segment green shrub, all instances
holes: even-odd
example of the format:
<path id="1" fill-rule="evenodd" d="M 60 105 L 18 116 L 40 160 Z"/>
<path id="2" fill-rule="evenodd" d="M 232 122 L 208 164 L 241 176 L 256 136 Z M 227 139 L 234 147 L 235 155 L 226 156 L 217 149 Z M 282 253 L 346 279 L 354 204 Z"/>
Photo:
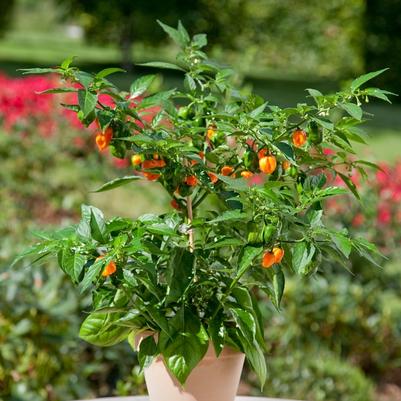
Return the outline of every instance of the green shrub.
<path id="1" fill-rule="evenodd" d="M 332 350 L 343 357 L 351 360 L 371 375 L 380 377 L 396 368 L 401 357 L 401 300 L 398 292 L 390 289 L 384 289 L 378 281 L 373 281 L 369 284 L 362 284 L 355 280 L 352 274 L 332 276 L 327 279 L 319 277 L 306 283 L 301 280 L 292 279 L 288 281 L 287 290 L 282 313 L 278 314 L 265 308 L 265 312 L 270 315 L 272 322 L 267 328 L 267 337 L 271 339 L 272 350 L 297 346 L 296 349 L 309 348 L 314 345 L 319 344 Z"/>
<path id="2" fill-rule="evenodd" d="M 296 351 L 284 349 L 285 354 L 271 357 L 268 361 L 270 374 L 265 387 L 265 395 L 271 397 L 281 397 L 312 401 L 373 401 L 373 385 L 358 368 L 354 367 L 328 352 L 321 349 Z"/>

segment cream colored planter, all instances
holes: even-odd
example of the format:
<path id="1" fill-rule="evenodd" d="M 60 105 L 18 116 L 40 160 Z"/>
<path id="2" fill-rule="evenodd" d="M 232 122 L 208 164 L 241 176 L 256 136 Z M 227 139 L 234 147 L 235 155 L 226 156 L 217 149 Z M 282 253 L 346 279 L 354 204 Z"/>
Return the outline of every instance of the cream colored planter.
<path id="1" fill-rule="evenodd" d="M 245 355 L 230 348 L 226 347 L 217 359 L 212 345 L 210 345 L 206 354 L 198 366 L 192 371 L 187 380 L 184 389 L 178 382 L 169 372 L 164 363 L 161 357 L 155 359 L 151 365 L 145 369 L 145 379 L 147 386 L 150 401 L 234 401 L 238 388 L 245 357 Z"/>

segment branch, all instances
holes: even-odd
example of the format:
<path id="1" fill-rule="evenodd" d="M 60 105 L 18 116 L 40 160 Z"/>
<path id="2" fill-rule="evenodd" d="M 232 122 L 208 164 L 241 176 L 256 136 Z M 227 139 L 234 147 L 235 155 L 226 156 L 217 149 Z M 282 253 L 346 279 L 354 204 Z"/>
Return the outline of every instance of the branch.
<path id="1" fill-rule="evenodd" d="M 188 196 L 187 199 L 187 204 L 188 220 L 188 224 L 191 225 L 192 223 L 193 217 L 192 200 L 191 196 Z M 188 232 L 189 238 L 189 248 L 190 252 L 193 252 L 195 247 L 194 242 L 194 233 L 192 228 L 190 228 Z"/>

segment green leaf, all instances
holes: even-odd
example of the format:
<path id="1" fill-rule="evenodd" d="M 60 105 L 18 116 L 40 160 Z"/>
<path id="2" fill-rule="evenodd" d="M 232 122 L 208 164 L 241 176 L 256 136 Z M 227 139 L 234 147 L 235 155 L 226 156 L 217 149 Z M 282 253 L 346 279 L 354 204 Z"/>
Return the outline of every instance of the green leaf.
<path id="1" fill-rule="evenodd" d="M 249 190 L 249 185 L 248 181 L 242 178 L 230 178 L 226 176 L 218 174 L 217 177 L 222 181 L 227 184 L 227 188 L 240 192 L 250 191 Z"/>
<path id="2" fill-rule="evenodd" d="M 340 233 L 336 232 L 330 232 L 330 235 L 332 239 L 336 246 L 346 258 L 348 258 L 351 252 L 352 248 L 352 243 L 350 239 L 344 235 Z"/>
<path id="3" fill-rule="evenodd" d="M 359 255 L 366 259 L 373 264 L 379 267 L 381 267 L 381 265 L 372 257 L 375 256 L 379 256 L 383 259 L 386 257 L 380 253 L 376 246 L 368 241 L 364 238 L 356 238 L 352 240 L 353 248 L 354 246 L 355 250 L 359 253 Z"/>
<path id="4" fill-rule="evenodd" d="M 256 258 L 262 253 L 263 249 L 262 247 L 256 247 L 248 246 L 244 248 L 241 259 L 240 258 L 237 274 L 235 280 L 238 281 L 239 279 L 251 266 Z"/>
<path id="5" fill-rule="evenodd" d="M 389 103 L 391 103 L 391 102 L 387 95 L 398 96 L 398 95 L 392 92 L 387 91 L 379 89 L 380 88 L 367 88 L 363 91 L 369 96 L 375 97 L 385 101 Z"/>
<path id="6" fill-rule="evenodd" d="M 115 321 L 121 316 L 117 313 L 91 313 L 84 321 L 81 326 L 79 334 L 80 338 L 96 346 L 111 346 L 125 340 L 132 329 L 130 328 L 115 325 Z"/>
<path id="7" fill-rule="evenodd" d="M 62 62 L 60 66 L 63 70 L 67 70 L 69 68 L 76 58 L 76 56 L 70 56 Z"/>
<path id="8" fill-rule="evenodd" d="M 136 181 L 142 179 L 142 178 L 143 177 L 131 175 L 133 176 L 126 176 L 118 178 L 115 179 L 104 184 L 100 187 L 92 192 L 96 193 L 97 192 L 101 192 L 108 191 L 121 186 L 126 185 L 134 181 Z"/>
<path id="9" fill-rule="evenodd" d="M 217 358 L 221 353 L 225 344 L 225 327 L 223 321 L 224 317 L 221 310 L 213 319 L 209 321 L 208 331 L 214 347 Z"/>
<path id="10" fill-rule="evenodd" d="M 288 144 L 284 142 L 280 142 L 274 145 L 274 147 L 275 147 L 281 151 L 286 157 L 288 159 L 294 163 L 296 164 L 296 162 L 294 158 L 294 154 L 293 147 Z"/>
<path id="11" fill-rule="evenodd" d="M 205 246 L 204 249 L 213 249 L 231 246 L 240 246 L 244 244 L 244 241 L 240 239 L 236 238 L 224 238 L 210 243 Z"/>
<path id="12" fill-rule="evenodd" d="M 163 23 L 159 20 L 157 20 L 158 23 L 162 28 L 170 37 L 173 41 L 181 47 L 184 47 L 189 44 L 190 39 L 187 32 L 181 23 L 182 22 L 179 22 L 178 27 L 180 29 L 175 29 Z"/>
<path id="13" fill-rule="evenodd" d="M 195 91 L 196 89 L 196 83 L 194 79 L 188 74 L 190 73 L 186 73 L 185 75 L 184 82 L 185 88 L 190 91 Z"/>
<path id="14" fill-rule="evenodd" d="M 324 120 L 321 119 L 316 117 L 312 117 L 312 120 L 316 122 L 316 123 L 324 128 L 325 128 L 331 131 L 334 129 L 334 125 L 330 121 Z"/>
<path id="15" fill-rule="evenodd" d="M 383 171 L 383 170 L 380 166 L 375 163 L 363 160 L 357 160 L 352 163 L 365 165 L 376 170 L 378 170 Z"/>
<path id="16" fill-rule="evenodd" d="M 107 233 L 106 226 L 103 213 L 98 209 L 93 207 L 91 207 L 90 225 L 91 233 L 92 238 L 101 243 L 103 243 L 107 242 L 107 238 L 106 237 Z"/>
<path id="17" fill-rule="evenodd" d="M 176 248 L 170 260 L 167 271 L 168 281 L 167 280 L 168 290 L 166 300 L 166 304 L 178 301 L 183 296 L 185 291 L 192 280 L 193 276 L 193 270 L 195 261 L 194 254 L 183 248 Z"/>
<path id="18" fill-rule="evenodd" d="M 63 72 L 63 70 L 59 68 L 31 68 L 27 69 L 20 69 L 17 71 L 22 71 L 22 74 L 25 75 L 40 74 L 57 73 L 62 74 Z"/>
<path id="19" fill-rule="evenodd" d="M 281 269 L 282 268 L 278 268 L 274 271 L 273 276 L 272 283 L 273 289 L 273 293 L 274 297 L 273 302 L 277 309 L 280 309 L 280 305 L 284 290 L 285 286 L 285 277 Z"/>
<path id="20" fill-rule="evenodd" d="M 256 323 L 254 318 L 252 314 L 245 310 L 238 308 L 229 308 L 230 311 L 238 328 L 244 336 L 246 338 L 250 341 L 254 342 L 256 338 Z"/>
<path id="21" fill-rule="evenodd" d="M 175 230 L 168 226 L 167 224 L 163 223 L 154 223 L 156 224 L 149 225 L 146 227 L 147 231 L 154 234 L 170 236 L 176 236 L 178 235 Z"/>
<path id="22" fill-rule="evenodd" d="M 292 248 L 292 265 L 294 270 L 299 274 L 305 274 L 305 269 L 309 264 L 311 262 L 316 250 L 313 244 L 308 243 L 304 241 L 303 242 L 299 242 L 295 244 Z"/>
<path id="23" fill-rule="evenodd" d="M 88 268 L 83 279 L 80 284 L 80 291 L 83 292 L 89 288 L 92 284 L 93 281 L 99 277 L 100 273 L 105 265 L 111 261 L 111 258 L 109 258 L 105 257 L 105 258 L 100 259 L 90 266 Z"/>
<path id="24" fill-rule="evenodd" d="M 175 92 L 175 89 L 174 89 L 167 91 L 159 92 L 153 95 L 149 96 L 144 99 L 137 105 L 137 109 L 140 110 L 147 109 L 154 106 L 160 106 L 164 105 L 165 106 L 164 102 L 168 100 Z"/>
<path id="25" fill-rule="evenodd" d="M 379 75 L 388 70 L 388 68 L 386 68 L 384 69 L 368 73 L 361 76 L 357 78 L 353 81 L 352 82 L 350 87 L 352 91 L 354 91 L 364 84 L 366 82 L 374 78 Z"/>
<path id="26" fill-rule="evenodd" d="M 241 332 L 237 334 L 240 341 L 247 359 L 253 369 L 257 375 L 262 389 L 266 381 L 267 375 L 267 371 L 266 362 L 262 347 L 260 345 L 257 341 L 252 341 L 248 338 L 243 336 Z"/>
<path id="27" fill-rule="evenodd" d="M 310 96 L 314 97 L 314 98 L 323 96 L 323 94 L 319 91 L 315 89 L 311 88 L 307 88 L 306 90 L 309 94 Z"/>
<path id="28" fill-rule="evenodd" d="M 190 40 L 189 34 L 188 33 L 181 21 L 180 19 L 178 22 L 178 31 L 180 34 L 185 44 L 185 45 L 189 44 Z"/>
<path id="29" fill-rule="evenodd" d="M 358 200 L 360 200 L 360 196 L 358 192 L 357 188 L 350 178 L 347 176 L 337 171 L 337 173 L 341 178 L 354 195 Z"/>
<path id="30" fill-rule="evenodd" d="M 201 48 L 205 47 L 207 44 L 207 35 L 205 34 L 195 34 L 193 38 L 193 42 L 196 47 L 200 49 Z"/>
<path id="31" fill-rule="evenodd" d="M 207 222 L 209 224 L 213 224 L 218 222 L 234 220 L 243 220 L 241 219 L 247 218 L 248 215 L 240 210 L 229 210 L 224 212 L 216 218 Z"/>
<path id="32" fill-rule="evenodd" d="M 185 70 L 177 65 L 175 64 L 164 62 L 149 62 L 145 63 L 138 64 L 138 65 L 147 67 L 151 67 L 165 69 L 169 69 L 181 71 L 185 72 Z"/>
<path id="33" fill-rule="evenodd" d="M 53 89 L 48 89 L 43 91 L 37 92 L 36 93 L 41 95 L 42 94 L 52 94 L 67 93 L 76 92 L 79 90 L 75 88 L 51 88 Z"/>
<path id="34" fill-rule="evenodd" d="M 79 90 L 78 91 L 78 102 L 81 109 L 83 113 L 83 117 L 85 118 L 95 109 L 97 102 L 97 95 L 90 92 L 91 91 L 81 89 Z"/>
<path id="35" fill-rule="evenodd" d="M 255 118 L 262 114 L 266 107 L 268 103 L 269 102 L 266 102 L 264 103 L 253 110 L 249 113 L 249 116 L 253 118 Z"/>
<path id="36" fill-rule="evenodd" d="M 146 92 L 154 80 L 155 79 L 155 75 L 146 75 L 139 78 L 132 83 L 130 87 L 130 98 L 132 99 L 137 97 L 141 95 Z"/>
<path id="37" fill-rule="evenodd" d="M 111 68 L 107 68 L 102 70 L 96 74 L 95 78 L 101 79 L 106 77 L 112 74 L 120 72 L 126 73 L 126 70 L 120 68 L 112 67 Z"/>
<path id="38" fill-rule="evenodd" d="M 158 351 L 156 343 L 153 337 L 153 336 L 150 335 L 142 340 L 139 345 L 138 358 L 139 363 L 142 369 L 149 367 L 158 353 Z"/>
<path id="39" fill-rule="evenodd" d="M 169 339 L 170 337 L 170 330 L 167 319 L 166 318 L 160 311 L 160 310 L 155 307 L 151 305 L 147 305 L 146 308 L 146 312 L 148 312 L 151 317 L 156 325 L 166 334 Z"/>
<path id="40" fill-rule="evenodd" d="M 75 74 L 76 79 L 83 85 L 85 89 L 88 89 L 91 84 L 93 83 L 94 79 L 94 78 L 93 74 L 87 72 L 81 71 L 77 71 Z"/>
<path id="41" fill-rule="evenodd" d="M 340 105 L 349 115 L 358 120 L 360 120 L 362 119 L 363 111 L 361 107 L 354 103 L 345 103 Z"/>
<path id="42" fill-rule="evenodd" d="M 208 340 L 199 338 L 191 333 L 178 333 L 178 335 L 173 338 L 173 340 L 165 350 L 163 350 L 163 355 L 167 366 L 170 371 L 183 386 L 192 370 L 197 366 L 204 356 L 208 348 Z"/>
<path id="43" fill-rule="evenodd" d="M 72 253 L 69 249 L 65 249 L 62 253 L 61 264 L 62 269 L 71 277 L 73 281 L 77 283 L 81 274 L 81 273 L 86 262 L 86 258 L 82 255 L 78 253 Z"/>

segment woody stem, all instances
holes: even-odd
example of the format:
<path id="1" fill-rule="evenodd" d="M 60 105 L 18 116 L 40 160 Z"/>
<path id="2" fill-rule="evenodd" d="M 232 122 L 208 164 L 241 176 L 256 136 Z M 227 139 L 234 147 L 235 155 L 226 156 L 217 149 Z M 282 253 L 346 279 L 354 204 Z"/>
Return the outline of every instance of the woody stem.
<path id="1" fill-rule="evenodd" d="M 191 196 L 188 196 L 187 199 L 187 204 L 188 220 L 188 224 L 191 225 L 192 224 L 193 216 L 192 200 Z M 189 248 L 190 252 L 193 252 L 195 247 L 194 244 L 194 233 L 192 228 L 190 228 L 188 232 L 189 238 Z"/>

